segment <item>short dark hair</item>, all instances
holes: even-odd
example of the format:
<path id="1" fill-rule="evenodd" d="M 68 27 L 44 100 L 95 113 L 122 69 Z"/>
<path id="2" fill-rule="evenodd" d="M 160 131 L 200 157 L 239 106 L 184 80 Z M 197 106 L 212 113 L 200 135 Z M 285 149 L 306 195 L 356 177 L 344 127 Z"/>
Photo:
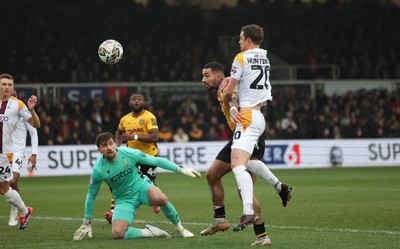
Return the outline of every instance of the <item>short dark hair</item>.
<path id="1" fill-rule="evenodd" d="M 95 142 L 98 148 L 101 146 L 99 145 L 106 143 L 111 139 L 114 141 L 115 141 L 114 135 L 110 132 L 105 132 L 98 134 L 96 137 L 96 142 Z"/>
<path id="2" fill-rule="evenodd" d="M 262 42 L 264 38 L 264 33 L 263 28 L 255 24 L 250 24 L 252 25 L 243 26 L 241 30 L 242 31 L 245 38 L 250 38 L 255 44 L 260 45 Z"/>
<path id="3" fill-rule="evenodd" d="M 0 75 L 0 79 L 1 79 L 5 78 L 13 81 L 14 83 L 14 79 L 12 75 L 5 73 L 4 73 Z"/>
<path id="4" fill-rule="evenodd" d="M 224 72 L 224 68 L 222 64 L 216 61 L 214 61 L 207 63 L 203 68 L 203 69 L 207 69 L 209 68 L 213 71 L 219 71 Z"/>
<path id="5" fill-rule="evenodd" d="M 145 97 L 142 93 L 136 92 L 135 92 L 131 94 L 130 97 L 131 98 L 135 95 L 139 95 L 143 97 L 144 100 L 145 98 Z"/>

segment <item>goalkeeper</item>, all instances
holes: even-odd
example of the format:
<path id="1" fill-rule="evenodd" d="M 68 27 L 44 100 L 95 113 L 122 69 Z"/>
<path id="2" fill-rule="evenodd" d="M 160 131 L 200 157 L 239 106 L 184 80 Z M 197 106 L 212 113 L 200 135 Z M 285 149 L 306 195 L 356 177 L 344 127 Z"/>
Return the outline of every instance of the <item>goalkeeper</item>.
<path id="1" fill-rule="evenodd" d="M 159 205 L 164 214 L 174 225 L 179 235 L 186 238 L 190 237 L 194 237 L 193 233 L 184 228 L 181 223 L 177 212 L 175 208 L 164 193 L 150 181 L 148 177 L 140 174 L 136 166 L 137 163 L 156 166 L 193 177 L 200 177 L 200 172 L 193 169 L 185 169 L 163 158 L 150 156 L 138 150 L 125 147 L 120 147 L 117 149 L 114 136 L 109 132 L 100 133 L 96 138 L 96 143 L 98 150 L 102 155 L 95 164 L 91 175 L 85 205 L 84 220 L 83 224 L 74 234 L 73 240 L 81 240 L 86 234 L 92 238 L 91 218 L 95 200 L 101 186 L 103 179 L 112 190 L 116 203 L 112 223 L 112 237 L 115 239 L 129 239 L 145 237 L 165 237 L 170 238 L 171 234 L 150 224 L 146 225 L 145 229 L 140 229 L 128 226 L 133 222 L 137 210 L 143 204 L 150 206 Z"/>

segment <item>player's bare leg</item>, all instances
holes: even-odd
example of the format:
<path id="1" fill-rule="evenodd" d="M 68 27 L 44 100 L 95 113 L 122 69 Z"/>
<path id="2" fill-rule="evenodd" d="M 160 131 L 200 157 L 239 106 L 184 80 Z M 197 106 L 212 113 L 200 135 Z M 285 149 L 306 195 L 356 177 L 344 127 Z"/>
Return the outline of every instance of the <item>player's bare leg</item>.
<path id="1" fill-rule="evenodd" d="M 221 180 L 223 176 L 230 172 L 231 168 L 230 164 L 224 162 L 216 159 L 211 166 L 206 172 L 207 179 L 210 190 L 210 194 L 213 202 L 214 208 L 214 222 L 206 229 L 199 233 L 203 236 L 212 235 L 220 231 L 225 231 L 229 229 L 229 224 L 227 220 L 225 215 L 224 196 L 224 190 L 223 185 Z"/>

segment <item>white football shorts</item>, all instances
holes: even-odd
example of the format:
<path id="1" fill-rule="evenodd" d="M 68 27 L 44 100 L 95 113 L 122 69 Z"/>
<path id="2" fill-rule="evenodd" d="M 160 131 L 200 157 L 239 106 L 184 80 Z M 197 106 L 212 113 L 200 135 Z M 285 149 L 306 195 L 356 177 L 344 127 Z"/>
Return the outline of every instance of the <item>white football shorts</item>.
<path id="1" fill-rule="evenodd" d="M 0 182 L 10 182 L 13 178 L 12 167 L 9 159 L 8 159 L 7 155 L 3 154 L 0 154 Z M 11 154 L 9 154 L 9 155 L 11 159 Z"/>
<path id="2" fill-rule="evenodd" d="M 242 122 L 236 126 L 236 128 L 233 134 L 233 140 L 232 149 L 240 149 L 246 151 L 250 154 L 252 154 L 255 146 L 256 146 L 259 138 L 264 132 L 266 126 L 264 116 L 259 110 L 245 110 L 240 112 L 242 116 Z"/>
<path id="3" fill-rule="evenodd" d="M 19 153 L 14 153 L 13 156 L 12 168 L 12 172 L 15 172 L 20 173 L 20 171 L 23 165 L 23 160 L 24 162 L 25 156 L 23 154 Z"/>

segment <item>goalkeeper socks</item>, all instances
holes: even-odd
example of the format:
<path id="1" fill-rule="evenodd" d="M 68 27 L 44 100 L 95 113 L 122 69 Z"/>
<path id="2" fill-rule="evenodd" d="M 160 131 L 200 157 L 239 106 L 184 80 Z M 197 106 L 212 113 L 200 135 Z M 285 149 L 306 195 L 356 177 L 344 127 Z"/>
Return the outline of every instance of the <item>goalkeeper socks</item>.
<path id="1" fill-rule="evenodd" d="M 19 212 L 21 215 L 25 215 L 27 213 L 27 209 L 25 205 L 18 192 L 14 190 L 10 187 L 9 190 L 3 195 L 5 196 L 8 203 L 17 207 Z"/>
<path id="2" fill-rule="evenodd" d="M 161 210 L 166 217 L 175 225 L 177 225 L 179 222 L 180 221 L 179 216 L 175 208 L 170 201 L 169 201 L 167 205 L 165 206 L 161 206 Z"/>
<path id="3" fill-rule="evenodd" d="M 236 167 L 232 169 L 233 174 L 234 173 L 240 193 L 242 198 L 243 208 L 243 214 L 248 215 L 252 215 L 254 214 L 253 203 L 253 184 L 252 179 L 250 175 L 246 170 L 245 166 L 241 165 Z"/>
<path id="4" fill-rule="evenodd" d="M 153 237 L 151 232 L 149 230 L 145 229 L 139 229 L 132 227 L 128 227 L 128 228 L 124 236 L 124 239 L 131 239 L 143 237 Z"/>
<path id="5" fill-rule="evenodd" d="M 259 160 L 249 160 L 247 164 L 247 169 L 251 172 L 257 176 L 258 176 L 266 181 L 272 186 L 279 192 L 281 191 L 278 189 L 277 188 L 278 184 L 280 188 L 280 185 L 277 183 L 280 183 L 278 179 L 268 168 L 264 163 Z"/>

